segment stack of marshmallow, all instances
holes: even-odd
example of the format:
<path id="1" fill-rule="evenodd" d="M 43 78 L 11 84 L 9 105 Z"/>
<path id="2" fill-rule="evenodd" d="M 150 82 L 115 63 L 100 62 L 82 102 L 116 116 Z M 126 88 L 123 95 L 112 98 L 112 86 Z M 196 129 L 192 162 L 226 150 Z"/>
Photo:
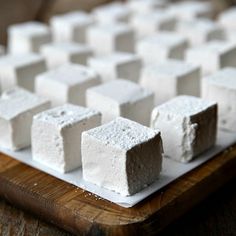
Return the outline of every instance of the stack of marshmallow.
<path id="1" fill-rule="evenodd" d="M 217 21 L 213 21 L 214 10 L 210 2 L 187 1 L 171 3 L 166 0 L 130 0 L 126 2 L 116 2 L 99 7 L 90 13 L 78 11 L 52 17 L 48 26 L 38 22 L 29 22 L 10 26 L 8 32 L 8 46 L 6 50 L 0 46 L 0 82 L 2 93 L 0 100 L 0 147 L 17 151 L 32 145 L 32 159 L 63 173 L 82 167 L 84 179 L 109 190 L 115 191 L 125 196 L 135 194 L 158 179 L 161 172 L 163 156 L 179 162 L 187 163 L 214 145 L 216 141 L 218 127 L 230 131 L 236 131 L 236 40 L 236 9 L 233 8 L 222 13 Z"/>

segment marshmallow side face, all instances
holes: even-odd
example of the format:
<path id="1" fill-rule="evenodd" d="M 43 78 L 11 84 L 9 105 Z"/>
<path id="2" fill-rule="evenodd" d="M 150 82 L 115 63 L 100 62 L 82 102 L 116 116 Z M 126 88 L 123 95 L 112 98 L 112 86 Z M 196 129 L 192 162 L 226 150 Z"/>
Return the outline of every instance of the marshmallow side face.
<path id="1" fill-rule="evenodd" d="M 216 141 L 217 123 L 217 105 L 213 102 L 207 102 L 199 98 L 188 96 L 180 96 L 173 99 L 168 102 L 154 108 L 151 119 L 151 127 L 160 130 L 162 135 L 165 156 L 180 162 L 188 162 L 201 153 L 214 145 Z"/>
<path id="2" fill-rule="evenodd" d="M 159 177 L 162 161 L 162 143 L 160 133 L 161 132 L 152 130 L 137 123 L 123 118 L 118 118 L 107 124 L 83 133 L 82 136 L 82 156 L 83 178 L 87 181 L 91 182 L 99 186 L 119 193 L 124 196 L 128 196 L 134 194 L 153 182 Z"/>
<path id="3" fill-rule="evenodd" d="M 86 130 L 99 126 L 101 121 L 101 116 L 99 112 L 87 108 L 66 104 L 66 105 L 43 112 L 34 117 L 32 128 L 32 149 L 33 159 L 61 173 L 68 172 L 81 166 L 81 133 Z"/>
<path id="4" fill-rule="evenodd" d="M 30 146 L 31 142 L 31 126 L 34 115 L 47 109 L 50 107 L 50 102 L 43 98 L 41 98 L 22 89 L 18 88 L 13 88 L 15 89 L 10 89 L 4 92 L 0 100 L 0 129 L 2 133 L 0 140 L 0 145 L 5 148 L 12 150 L 18 150 Z"/>

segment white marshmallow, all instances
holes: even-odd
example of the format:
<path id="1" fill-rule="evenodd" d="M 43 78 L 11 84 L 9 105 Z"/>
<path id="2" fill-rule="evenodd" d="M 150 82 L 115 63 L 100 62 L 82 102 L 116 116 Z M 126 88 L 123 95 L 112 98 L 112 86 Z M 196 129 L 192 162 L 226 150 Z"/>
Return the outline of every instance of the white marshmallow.
<path id="1" fill-rule="evenodd" d="M 46 71 L 46 65 L 45 61 L 42 56 L 35 54 L 15 54 L 13 55 L 8 55 L 0 57 L 0 78 L 1 86 L 3 90 L 10 88 L 11 88 L 17 85 L 32 91 L 34 90 L 34 84 L 35 76 L 45 71 Z"/>
<path id="2" fill-rule="evenodd" d="M 71 103 L 77 105 L 85 106 L 85 94 L 87 89 L 100 84 L 100 79 L 93 69 L 83 66 L 76 64 L 66 64 L 58 68 L 39 75 L 36 77 L 35 90 L 37 94 L 48 98 L 52 102 L 52 106 L 57 106 L 62 105 L 66 103 Z"/>
<path id="3" fill-rule="evenodd" d="M 130 26 L 123 24 L 114 24 L 110 24 L 102 25 L 98 25 L 92 26 L 88 29 L 87 34 L 87 40 L 88 44 L 92 47 L 95 53 L 99 55 L 109 54 L 114 52 L 117 51 L 130 52 L 134 52 L 134 32 Z"/>
<path id="4" fill-rule="evenodd" d="M 160 104 L 178 95 L 184 94 L 187 95 L 200 96 L 200 78 L 201 74 L 200 72 L 200 68 L 187 63 L 182 61 L 172 60 L 168 60 L 168 61 L 161 63 L 158 65 L 153 65 L 147 66 L 143 69 L 141 78 L 140 83 L 142 87 L 149 89 L 155 93 L 155 104 Z"/>
<path id="5" fill-rule="evenodd" d="M 106 56 L 102 56 L 88 59 L 88 65 L 96 71 L 101 77 L 104 82 L 105 82 L 119 78 L 130 80 L 134 82 L 138 82 L 140 75 L 142 64 L 142 62 L 140 58 L 136 55 L 127 53 L 121 53 L 117 52 Z"/>
<path id="6" fill-rule="evenodd" d="M 128 22 L 130 15 L 130 10 L 124 3 L 118 2 L 113 2 L 115 3 L 111 3 L 97 7 L 92 11 L 92 13 L 94 16 L 96 21 L 101 23 L 114 22 Z"/>
<path id="7" fill-rule="evenodd" d="M 63 42 L 61 43 L 54 43 L 42 46 L 40 52 L 41 50 L 41 54 L 46 58 L 46 60 L 48 68 L 52 69 L 62 65 L 70 62 L 85 65 L 87 64 L 87 60 L 91 55 L 92 57 L 92 50 L 88 46 L 76 43 L 70 42 Z"/>
<path id="8" fill-rule="evenodd" d="M 202 79 L 202 96 L 204 99 L 216 101 L 219 107 L 218 111 L 218 115 L 219 121 L 218 123 L 221 128 L 232 131 L 236 131 L 236 102 L 235 104 L 236 98 L 236 68 L 225 68 L 210 76 Z"/>
<path id="9" fill-rule="evenodd" d="M 229 66 L 235 67 L 236 65 L 236 44 L 231 42 L 218 41 L 214 40 L 202 45 L 191 48 L 189 48 L 186 52 L 186 61 L 193 64 L 200 65 L 202 68 L 203 75 L 206 75 L 211 74 L 224 67 L 231 67 Z"/>
<path id="10" fill-rule="evenodd" d="M 185 96 L 179 96 L 155 108 L 152 113 L 151 123 L 151 127 L 160 130 L 162 135 L 165 156 L 180 162 L 188 162 L 198 155 L 210 148 L 215 144 L 217 131 L 217 107 L 216 103 L 206 101 L 197 97 Z"/>
<path id="11" fill-rule="evenodd" d="M 221 25 L 225 28 L 229 30 L 236 30 L 236 7 L 232 7 L 224 11 L 219 15 L 219 19 L 218 20 Z"/>
<path id="12" fill-rule="evenodd" d="M 154 94 L 148 90 L 144 89 L 139 85 L 127 80 L 120 80 L 114 80 L 96 87 L 91 88 L 87 90 L 86 97 L 87 106 L 99 110 L 102 114 L 102 123 L 108 122 L 119 116 L 121 116 L 135 121 L 145 125 L 149 125 L 150 119 L 150 114 L 154 104 Z"/>
<path id="13" fill-rule="evenodd" d="M 59 172 L 63 173 L 68 172 L 81 166 L 81 133 L 86 130 L 93 128 L 100 125 L 101 115 L 97 112 L 87 108 L 66 104 L 66 105 L 45 111 L 35 116 L 33 120 L 32 131 L 32 153 L 33 159 Z"/>
<path id="14" fill-rule="evenodd" d="M 144 62 L 145 63 L 150 64 L 154 64 L 159 63 L 165 61 L 169 58 L 174 59 L 178 59 L 182 60 L 184 57 L 185 50 L 187 49 L 188 43 L 186 38 L 178 34 L 169 32 L 159 32 L 161 33 L 154 34 L 151 36 L 145 38 L 137 42 L 136 49 L 137 53 L 141 56 Z"/>
<path id="15" fill-rule="evenodd" d="M 212 18 L 214 14 L 213 4 L 212 6 L 211 2 L 206 1 L 204 1 L 181 1 L 170 5 L 168 9 L 169 13 L 175 16 L 179 19 L 187 19 L 202 18 L 200 17 L 207 18 Z"/>
<path id="16" fill-rule="evenodd" d="M 30 146 L 31 142 L 31 126 L 34 115 L 50 107 L 50 102 L 43 98 L 41 98 L 23 89 L 19 88 L 12 88 L 12 89 L 5 91 L 2 95 L 0 99 L 0 146 L 12 150 L 18 150 Z"/>
<path id="17" fill-rule="evenodd" d="M 162 160 L 162 151 L 163 153 L 162 142 L 160 132 L 141 125 L 135 122 L 120 117 L 109 123 L 82 133 L 82 160 L 83 178 L 87 181 L 91 182 L 99 186 L 119 193 L 124 196 L 135 194 L 158 179 L 161 170 Z"/>
<path id="18" fill-rule="evenodd" d="M 212 40 L 221 40 L 225 39 L 225 36 L 223 28 L 216 23 L 208 19 L 192 19 L 194 20 L 180 21 L 177 25 L 177 32 L 184 36 L 188 39 L 192 46 L 195 46 L 200 45 Z"/>
<path id="19" fill-rule="evenodd" d="M 5 47 L 2 45 L 0 45 L 0 56 L 4 55 L 5 53 Z"/>
<path id="20" fill-rule="evenodd" d="M 175 29 L 176 23 L 176 19 L 173 15 L 167 14 L 169 13 L 163 10 L 157 10 L 155 11 L 150 13 L 135 15 L 131 18 L 130 23 L 130 24 L 135 30 L 139 38 L 146 36 L 152 35 L 158 31 L 172 31 Z"/>
<path id="21" fill-rule="evenodd" d="M 149 13 L 157 9 L 164 8 L 167 6 L 168 1 L 164 0 L 131 0 L 127 2 L 127 6 L 134 14 L 138 14 Z"/>
<path id="22" fill-rule="evenodd" d="M 80 11 L 76 11 L 74 12 L 70 12 L 66 14 L 54 16 L 51 18 L 50 23 L 52 30 L 54 41 L 59 42 L 68 42 L 73 41 L 81 43 L 86 43 L 86 33 L 87 29 L 94 21 L 92 17 L 88 14 L 84 12 Z"/>
<path id="23" fill-rule="evenodd" d="M 51 42 L 52 38 L 51 33 L 49 27 L 44 24 L 37 22 L 26 22 L 28 23 L 23 23 L 10 26 L 8 29 L 8 49 L 10 53 L 14 53 L 19 54 L 34 52 L 39 52 L 40 47 L 44 44 Z"/>

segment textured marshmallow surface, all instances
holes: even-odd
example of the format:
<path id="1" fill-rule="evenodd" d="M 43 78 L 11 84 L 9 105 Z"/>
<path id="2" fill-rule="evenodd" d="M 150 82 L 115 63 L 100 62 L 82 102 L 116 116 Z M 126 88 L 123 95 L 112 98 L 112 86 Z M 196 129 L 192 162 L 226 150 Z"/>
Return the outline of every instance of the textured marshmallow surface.
<path id="1" fill-rule="evenodd" d="M 214 40 L 203 45 L 198 46 L 191 48 L 186 51 L 186 61 L 193 64 L 200 65 L 202 68 L 203 74 L 206 75 L 211 74 L 224 67 L 232 67 L 236 66 L 236 44 L 231 42 Z"/>
<path id="2" fill-rule="evenodd" d="M 179 96 L 155 108 L 152 113 L 151 123 L 151 127 L 159 129 L 162 135 L 165 155 L 170 158 L 182 162 L 188 162 L 201 153 L 214 145 L 216 140 L 217 120 L 217 106 L 215 102 L 206 101 L 197 97 L 187 96 Z"/>
<path id="3" fill-rule="evenodd" d="M 119 23 L 111 23 L 107 24 L 96 25 L 89 27 L 87 35 L 88 44 L 92 47 L 96 55 L 106 55 L 116 51 L 129 52 L 134 52 L 134 33 L 133 29 L 129 26 L 125 24 Z"/>
<path id="4" fill-rule="evenodd" d="M 32 149 L 33 159 L 59 172 L 65 173 L 79 167 L 81 164 L 81 156 L 80 152 L 81 142 L 81 133 L 86 130 L 93 128 L 100 125 L 101 116 L 99 112 L 90 109 L 69 104 L 65 104 L 65 105 L 48 110 L 35 116 L 32 127 Z"/>
<path id="5" fill-rule="evenodd" d="M 5 91 L 2 95 L 0 99 L 0 133 L 1 131 L 0 144 L 1 146 L 9 149 L 16 150 L 26 147 L 30 145 L 30 133 L 32 121 L 33 116 L 38 113 L 50 107 L 50 103 L 45 99 L 37 96 L 23 89 L 19 88 L 13 88 Z"/>
<path id="6" fill-rule="evenodd" d="M 227 10 L 226 10 L 219 15 L 219 23 L 225 28 L 231 30 L 236 30 L 236 7 L 232 7 Z"/>
<path id="7" fill-rule="evenodd" d="M 57 42 L 59 43 L 54 43 L 45 45 L 41 47 L 41 53 L 46 59 L 47 64 L 49 68 L 55 68 L 62 65 L 70 62 L 85 65 L 87 64 L 87 60 L 91 55 L 92 57 L 92 52 L 91 48 L 85 45 L 80 44 L 72 42 L 60 42 L 62 43 Z"/>
<path id="8" fill-rule="evenodd" d="M 192 46 L 200 45 L 203 44 L 208 41 L 215 40 L 223 40 L 225 37 L 224 33 L 223 28 L 213 21 L 212 21 L 208 19 L 192 19 L 194 20 L 179 21 L 177 25 L 177 31 L 181 34 L 188 38 L 188 39 Z"/>
<path id="9" fill-rule="evenodd" d="M 28 22 L 24 23 L 13 25 L 9 27 L 8 32 L 9 39 L 8 44 L 9 48 L 8 48 L 10 53 L 17 53 L 15 54 L 23 53 L 38 52 L 40 47 L 44 44 L 49 43 L 51 40 L 51 33 L 49 27 L 44 24 L 37 22 Z"/>
<path id="10" fill-rule="evenodd" d="M 225 68 L 208 77 L 202 79 L 202 97 L 205 99 L 215 101 L 217 102 L 219 108 L 218 113 L 218 117 L 219 121 L 218 123 L 220 127 L 227 130 L 236 131 L 236 103 L 235 105 L 236 97 L 236 68 Z"/>
<path id="11" fill-rule="evenodd" d="M 34 87 L 34 80 L 36 75 L 46 71 L 46 65 L 44 60 L 43 57 L 36 54 L 20 54 L 8 55 L 0 57 L 0 76 L 1 86 L 3 90 L 13 87 L 17 85 L 25 88 L 29 90 L 33 91 Z"/>
<path id="12" fill-rule="evenodd" d="M 83 175 L 84 179 L 100 186 L 117 192 L 123 195 L 131 195 L 139 191 L 149 184 L 150 184 L 158 178 L 161 169 L 162 155 L 162 144 L 159 130 L 153 130 L 130 120 L 119 117 L 109 123 L 91 130 L 87 131 L 82 134 L 82 159 Z"/>
<path id="13" fill-rule="evenodd" d="M 121 78 L 129 80 L 136 82 L 138 82 L 142 65 L 142 62 L 140 58 L 136 55 L 127 53 L 122 53 L 118 52 L 106 56 L 102 56 L 88 59 L 88 65 L 94 69 L 101 77 L 104 82 L 112 80 L 119 78 Z"/>
<path id="14" fill-rule="evenodd" d="M 88 14 L 84 12 L 80 11 L 73 11 L 75 12 L 70 12 L 62 15 L 58 15 L 51 18 L 50 23 L 52 29 L 54 40 L 54 41 L 59 42 L 64 42 L 73 41 L 81 43 L 86 43 L 86 33 L 87 29 L 94 21 L 92 17 Z"/>
<path id="15" fill-rule="evenodd" d="M 199 96 L 200 92 L 200 68 L 184 62 L 176 60 L 168 60 L 164 62 L 157 65 L 150 65 L 143 68 L 142 74 L 140 82 L 141 86 L 145 87 L 145 88 L 149 89 L 155 93 L 155 103 L 160 104 L 178 95 L 184 94 L 187 95 Z"/>
<path id="16" fill-rule="evenodd" d="M 175 33 L 169 32 L 159 32 L 161 33 L 154 34 L 151 36 L 145 38 L 137 42 L 136 50 L 139 55 L 141 56 L 145 63 L 149 64 L 158 63 L 167 60 L 168 58 L 175 59 L 183 59 L 184 57 L 184 53 L 188 45 L 187 40 L 186 38 L 181 35 Z"/>
<path id="17" fill-rule="evenodd" d="M 110 121 L 118 116 L 122 116 L 141 123 L 147 125 L 149 124 L 150 118 L 150 113 L 153 106 L 154 100 L 154 94 L 148 90 L 144 89 L 140 86 L 130 81 L 124 80 L 118 79 L 87 90 L 86 98 L 87 106 L 101 111 L 102 115 L 102 119 L 103 123 Z"/>
<path id="18" fill-rule="evenodd" d="M 43 74 L 38 75 L 36 78 L 36 84 L 35 89 L 36 93 L 42 96 L 46 97 L 51 101 L 53 106 L 62 105 L 66 103 L 72 103 L 72 104 L 85 106 L 85 94 L 87 89 L 94 86 L 98 85 L 101 83 L 100 79 L 93 69 L 83 66 L 76 64 L 67 64 L 47 72 Z"/>

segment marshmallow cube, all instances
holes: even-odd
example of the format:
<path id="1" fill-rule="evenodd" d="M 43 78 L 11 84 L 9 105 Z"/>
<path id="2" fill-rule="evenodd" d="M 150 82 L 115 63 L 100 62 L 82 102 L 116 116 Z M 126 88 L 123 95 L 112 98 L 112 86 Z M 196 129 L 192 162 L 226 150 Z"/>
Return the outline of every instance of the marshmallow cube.
<path id="1" fill-rule="evenodd" d="M 213 40 L 221 40 L 225 39 L 225 34 L 223 28 L 221 28 L 221 26 L 214 22 L 208 19 L 192 19 L 194 20 L 190 20 L 180 21 L 177 25 L 177 32 L 185 36 L 189 41 L 192 47 L 193 46 L 197 46 Z"/>
<path id="2" fill-rule="evenodd" d="M 214 145 L 216 141 L 217 127 L 217 106 L 215 102 L 206 101 L 200 98 L 189 96 L 179 96 L 155 108 L 152 113 L 151 123 L 151 127 L 160 130 L 162 135 L 165 156 L 177 161 L 185 163 L 191 161 L 195 157 L 208 149 Z"/>
<path id="3" fill-rule="evenodd" d="M 236 102 L 235 104 L 236 98 L 236 68 L 225 68 L 208 77 L 202 79 L 202 97 L 205 99 L 215 101 L 217 102 L 219 110 L 218 111 L 218 118 L 219 120 L 218 125 L 223 129 L 236 132 Z"/>
<path id="4" fill-rule="evenodd" d="M 170 5 L 168 9 L 168 12 L 176 17 L 181 20 L 186 20 L 200 18 L 212 18 L 214 14 L 213 4 L 212 6 L 211 2 L 197 1 L 196 1 L 180 1 L 180 2 L 173 4 Z"/>
<path id="5" fill-rule="evenodd" d="M 49 27 L 44 24 L 37 22 L 26 22 L 28 23 L 23 23 L 10 26 L 8 30 L 8 49 L 10 53 L 22 54 L 34 52 L 39 52 L 40 47 L 44 44 L 51 43 L 52 39 L 51 33 Z"/>
<path id="6" fill-rule="evenodd" d="M 135 122 L 119 117 L 109 123 L 82 133 L 82 162 L 83 178 L 86 180 L 106 189 L 114 191 L 124 196 L 133 195 L 149 185 L 158 179 L 161 170 L 162 160 L 162 142 L 160 132 L 141 125 Z"/>
<path id="7" fill-rule="evenodd" d="M 87 41 L 88 43 L 92 48 L 97 55 L 105 55 L 110 54 L 116 51 L 127 52 L 134 52 L 134 32 L 130 26 L 123 24 L 119 23 L 115 24 L 109 24 L 91 26 L 88 30 L 87 33 Z"/>
<path id="8" fill-rule="evenodd" d="M 81 133 L 86 130 L 99 126 L 101 117 L 99 112 L 86 108 L 67 104 L 66 105 L 51 109 L 43 112 L 35 116 L 33 120 L 32 131 L 32 153 L 33 159 L 61 173 L 68 172 L 81 166 Z"/>
<path id="9" fill-rule="evenodd" d="M 74 11 L 76 12 L 72 12 L 62 15 L 55 16 L 51 18 L 50 23 L 52 30 L 53 37 L 55 42 L 68 42 L 72 41 L 84 44 L 86 43 L 86 32 L 88 27 L 93 24 L 94 21 L 92 17 L 86 13 L 81 11 Z"/>
<path id="10" fill-rule="evenodd" d="M 223 11 L 219 16 L 218 22 L 225 28 L 228 30 L 236 30 L 236 7 L 232 7 L 227 10 Z"/>
<path id="11" fill-rule="evenodd" d="M 231 42 L 227 42 L 214 40 L 203 45 L 198 46 L 191 48 L 186 51 L 186 61 L 193 64 L 200 65 L 202 69 L 203 75 L 208 75 L 213 73 L 222 68 L 227 67 L 235 67 L 236 65 L 236 44 Z"/>
<path id="12" fill-rule="evenodd" d="M 0 146 L 12 150 L 18 150 L 30 146 L 31 142 L 31 127 L 33 116 L 40 112 L 49 108 L 50 106 L 50 102 L 43 98 L 37 96 L 23 89 L 15 87 L 4 92 L 0 99 Z"/>
<path id="13" fill-rule="evenodd" d="M 139 38 L 152 35 L 158 31 L 172 31 L 175 29 L 176 25 L 176 18 L 172 15 L 169 14 L 163 10 L 157 10 L 155 11 L 150 13 L 135 15 L 131 18 L 130 23 L 130 24 L 135 30 Z"/>
<path id="14" fill-rule="evenodd" d="M 95 8 L 92 13 L 93 14 L 96 21 L 100 23 L 115 22 L 128 22 L 131 12 L 129 8 L 123 3 L 119 2 L 113 2 L 115 3 L 111 3 L 101 6 Z"/>
<path id="15" fill-rule="evenodd" d="M 46 71 L 46 65 L 45 61 L 42 56 L 35 54 L 30 53 L 32 54 L 20 54 L 8 55 L 0 57 L 0 80 L 2 89 L 5 90 L 16 86 L 16 85 L 24 88 L 28 90 L 33 91 L 34 90 L 34 86 L 35 76 L 45 71 Z"/>
<path id="16" fill-rule="evenodd" d="M 155 93 L 155 104 L 160 104 L 178 95 L 184 94 L 187 95 L 200 96 L 200 77 L 201 75 L 200 68 L 184 62 L 175 60 L 168 60 L 168 61 L 161 63 L 158 65 L 153 65 L 147 66 L 143 69 L 140 84 L 143 87 L 149 89 Z"/>
<path id="17" fill-rule="evenodd" d="M 62 105 L 66 103 L 71 103 L 77 105 L 85 106 L 85 94 L 87 89 L 100 84 L 100 79 L 96 73 L 92 69 L 76 64 L 67 64 L 47 72 L 39 75 L 36 78 L 35 90 L 37 94 L 48 98 L 52 102 L 52 106 L 57 106 Z"/>
<path id="18" fill-rule="evenodd" d="M 118 52 L 105 56 L 96 57 L 88 59 L 88 65 L 96 71 L 101 77 L 104 82 L 105 82 L 119 78 L 130 80 L 134 82 L 138 82 L 139 79 L 142 66 L 142 62 L 140 58 L 136 55 L 127 53 L 122 53 Z"/>
<path id="19" fill-rule="evenodd" d="M 69 62 L 84 65 L 88 64 L 87 63 L 88 58 L 92 56 L 92 50 L 87 46 L 81 44 L 70 42 L 64 42 L 60 43 L 54 43 L 42 46 L 41 49 L 41 53 L 45 58 L 49 69 L 53 69 L 59 66 L 69 63 Z"/>
<path id="20" fill-rule="evenodd" d="M 186 38 L 178 34 L 169 32 L 161 32 L 148 37 L 147 37 L 138 41 L 137 44 L 136 50 L 138 55 L 140 55 L 145 63 L 148 64 L 154 64 L 162 62 L 167 60 L 168 59 L 177 59 L 182 60 L 184 57 L 185 50 L 187 49 L 188 43 Z"/>
<path id="21" fill-rule="evenodd" d="M 96 109 L 102 113 L 102 123 L 108 122 L 119 116 L 127 118 L 148 126 L 150 121 L 150 117 L 151 111 L 154 105 L 154 94 L 148 90 L 144 89 L 137 84 L 130 81 L 124 80 L 119 79 L 88 89 L 86 94 L 86 98 L 87 106 Z"/>

